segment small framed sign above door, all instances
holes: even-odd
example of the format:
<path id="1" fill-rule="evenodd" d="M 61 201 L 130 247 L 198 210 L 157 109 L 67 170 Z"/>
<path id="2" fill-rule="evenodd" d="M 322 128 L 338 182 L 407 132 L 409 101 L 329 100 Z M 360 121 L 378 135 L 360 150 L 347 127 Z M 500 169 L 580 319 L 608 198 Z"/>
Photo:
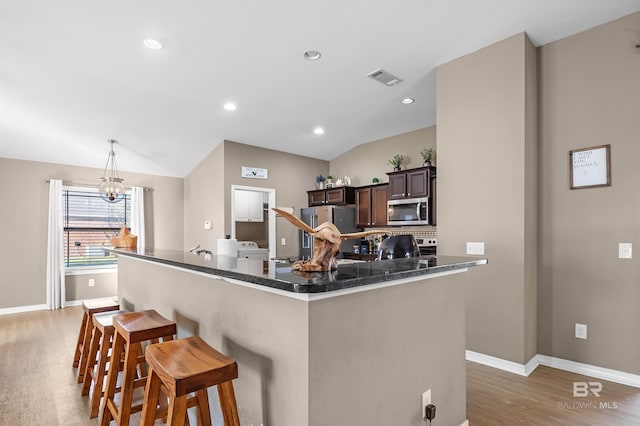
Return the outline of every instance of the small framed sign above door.
<path id="1" fill-rule="evenodd" d="M 262 168 L 258 168 L 241 166 L 241 175 L 243 178 L 262 179 L 268 179 L 268 169 Z"/>
<path id="2" fill-rule="evenodd" d="M 577 189 L 598 187 L 611 185 L 610 154 L 610 144 L 579 149 L 569 151 L 570 173 L 570 189 Z"/>

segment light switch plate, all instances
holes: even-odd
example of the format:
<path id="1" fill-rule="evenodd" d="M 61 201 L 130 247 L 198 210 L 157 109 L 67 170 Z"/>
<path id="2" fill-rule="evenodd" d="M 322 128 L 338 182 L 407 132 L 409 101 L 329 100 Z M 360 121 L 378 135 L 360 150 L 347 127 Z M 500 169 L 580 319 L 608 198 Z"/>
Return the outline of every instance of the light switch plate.
<path id="1" fill-rule="evenodd" d="M 575 326 L 575 337 L 578 338 L 583 339 L 587 339 L 587 325 L 583 324 L 576 323 Z"/>
<path id="2" fill-rule="evenodd" d="M 466 253 L 466 254 L 471 255 L 484 255 L 485 253 L 485 243 L 483 242 L 467 242 Z"/>
<path id="3" fill-rule="evenodd" d="M 632 243 L 619 243 L 619 258 L 622 259 L 632 259 Z"/>

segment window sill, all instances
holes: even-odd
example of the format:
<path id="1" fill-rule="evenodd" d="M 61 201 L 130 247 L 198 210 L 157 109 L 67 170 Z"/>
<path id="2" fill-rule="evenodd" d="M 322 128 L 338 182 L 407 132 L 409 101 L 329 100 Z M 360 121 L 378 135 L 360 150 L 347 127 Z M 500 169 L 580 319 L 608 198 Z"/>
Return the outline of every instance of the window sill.
<path id="1" fill-rule="evenodd" d="M 108 265 L 110 266 L 90 267 L 83 267 L 65 268 L 65 276 L 80 275 L 91 275 L 117 272 L 117 265 Z"/>

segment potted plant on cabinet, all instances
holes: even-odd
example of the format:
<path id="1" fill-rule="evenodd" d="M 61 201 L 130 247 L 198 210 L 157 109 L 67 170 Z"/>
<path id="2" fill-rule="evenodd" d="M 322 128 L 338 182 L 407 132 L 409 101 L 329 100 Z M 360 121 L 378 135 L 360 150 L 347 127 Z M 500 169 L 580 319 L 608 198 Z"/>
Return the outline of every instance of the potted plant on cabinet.
<path id="1" fill-rule="evenodd" d="M 389 163 L 390 164 L 394 166 L 394 171 L 399 171 L 401 170 L 401 166 L 404 161 L 404 156 L 400 154 L 394 154 L 393 158 L 388 161 Z"/>
<path id="2" fill-rule="evenodd" d="M 423 165 L 426 166 L 431 166 L 431 162 L 433 157 L 434 151 L 434 149 L 430 147 L 426 147 L 420 152 L 423 158 Z"/>
<path id="3" fill-rule="evenodd" d="M 325 177 L 321 174 L 316 177 L 316 189 L 324 189 L 324 187 Z"/>
<path id="4" fill-rule="evenodd" d="M 325 188 L 333 188 L 333 177 L 330 175 L 328 175 L 326 179 Z"/>

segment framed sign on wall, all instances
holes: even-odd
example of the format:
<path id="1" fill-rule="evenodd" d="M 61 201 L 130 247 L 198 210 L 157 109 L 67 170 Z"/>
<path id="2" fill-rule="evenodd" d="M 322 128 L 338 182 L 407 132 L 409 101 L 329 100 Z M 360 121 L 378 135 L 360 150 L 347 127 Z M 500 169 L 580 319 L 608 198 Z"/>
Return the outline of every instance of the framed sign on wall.
<path id="1" fill-rule="evenodd" d="M 262 168 L 258 168 L 241 166 L 241 175 L 243 178 L 262 179 L 268 179 L 268 169 Z"/>
<path id="2" fill-rule="evenodd" d="M 575 189 L 590 188 L 602 186 L 611 186 L 610 153 L 610 144 L 597 146 L 587 148 L 577 149 L 569 151 L 570 173 L 570 189 Z"/>

